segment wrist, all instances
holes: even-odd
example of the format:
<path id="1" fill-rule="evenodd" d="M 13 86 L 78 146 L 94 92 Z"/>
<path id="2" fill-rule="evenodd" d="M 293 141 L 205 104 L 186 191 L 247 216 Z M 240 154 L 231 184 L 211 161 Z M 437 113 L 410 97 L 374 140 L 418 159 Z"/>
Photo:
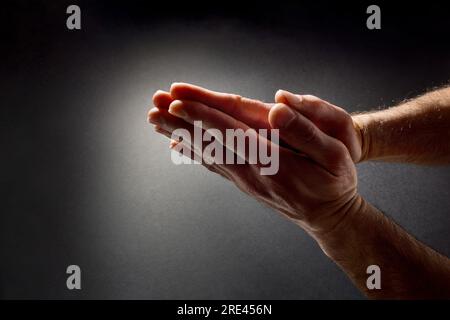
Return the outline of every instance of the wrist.
<path id="1" fill-rule="evenodd" d="M 333 256 L 333 252 L 338 252 L 349 246 L 355 239 L 354 235 L 355 231 L 361 229 L 361 223 L 366 220 L 367 211 L 366 209 L 368 205 L 362 197 L 357 193 L 346 205 L 342 207 L 340 211 L 335 213 L 334 216 L 338 218 L 328 225 L 328 228 L 322 228 L 314 230 L 311 234 L 318 243 L 327 256 Z"/>
<path id="2" fill-rule="evenodd" d="M 369 115 L 361 114 L 359 115 L 353 115 L 352 118 L 354 127 L 358 140 L 359 144 L 361 148 L 361 154 L 360 159 L 355 163 L 359 163 L 361 162 L 370 160 L 369 156 L 372 142 L 369 129 L 369 122 L 370 120 Z"/>

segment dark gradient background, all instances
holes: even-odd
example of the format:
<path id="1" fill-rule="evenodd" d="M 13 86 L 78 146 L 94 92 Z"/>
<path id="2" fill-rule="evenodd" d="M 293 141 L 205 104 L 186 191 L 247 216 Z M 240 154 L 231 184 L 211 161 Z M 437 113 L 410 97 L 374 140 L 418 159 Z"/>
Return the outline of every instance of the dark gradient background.
<path id="1" fill-rule="evenodd" d="M 199 166 L 174 166 L 170 160 L 168 141 L 154 133 L 146 118 L 154 90 L 168 88 L 173 81 L 191 82 L 210 88 L 270 101 L 278 88 L 317 95 L 353 112 L 388 106 L 447 83 L 450 75 L 449 11 L 440 3 L 429 2 L 377 2 L 382 8 L 382 30 L 370 31 L 365 28 L 367 2 L 344 4 L 319 1 L 288 3 L 237 2 L 207 3 L 166 1 L 156 4 L 149 1 L 11 1 L 2 3 L 1 129 L 2 193 L 0 235 L 0 296 L 6 298 L 239 299 L 358 299 L 363 298 L 346 277 L 302 230 Z M 423 242 L 450 256 L 450 169 L 376 163 L 358 165 L 360 193 Z M 79 3 L 82 11 L 82 31 L 66 30 L 66 6 Z M 82 268 L 82 291 L 66 290 L 66 266 L 76 264 Z"/>

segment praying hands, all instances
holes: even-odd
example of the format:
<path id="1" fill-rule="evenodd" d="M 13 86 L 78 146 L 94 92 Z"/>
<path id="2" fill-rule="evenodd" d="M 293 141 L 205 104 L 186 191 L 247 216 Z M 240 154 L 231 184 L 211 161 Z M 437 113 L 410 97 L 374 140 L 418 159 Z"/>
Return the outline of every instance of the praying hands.
<path id="1" fill-rule="evenodd" d="M 273 208 L 301 227 L 316 240 L 323 251 L 343 269 L 358 288 L 371 298 L 423 298 L 450 297 L 450 260 L 419 242 L 358 195 L 356 163 L 368 160 L 402 161 L 429 164 L 450 162 L 450 147 L 441 139 L 450 138 L 450 89 L 441 89 L 394 108 L 370 114 L 352 116 L 343 109 L 312 95 L 298 95 L 282 90 L 277 91 L 271 104 L 233 94 L 219 93 L 189 84 L 174 83 L 168 92 L 159 90 L 153 96 L 154 107 L 147 116 L 157 132 L 169 137 L 172 150 L 199 162 L 207 168 L 229 180 L 244 192 Z M 254 155 L 254 146 L 267 150 L 277 164 L 276 170 L 262 171 L 267 163 Z M 433 146 L 416 144 L 410 139 L 406 144 L 401 142 L 408 135 L 420 137 L 420 132 L 433 127 L 435 136 L 417 139 L 425 144 L 425 139 L 433 140 Z M 382 275 L 382 283 L 370 283 L 367 272 L 371 266 L 377 266 Z M 411 130 L 398 137 L 395 128 L 407 123 Z M 246 134 L 238 145 L 234 143 L 238 135 L 230 136 L 229 130 Z M 423 113 L 433 120 L 425 124 L 420 120 Z M 217 156 L 226 154 L 229 161 L 218 160 Z M 383 127 L 393 130 L 379 130 L 380 122 Z M 203 137 L 207 139 L 195 139 L 196 133 Z M 436 103 L 441 107 L 437 112 Z"/>

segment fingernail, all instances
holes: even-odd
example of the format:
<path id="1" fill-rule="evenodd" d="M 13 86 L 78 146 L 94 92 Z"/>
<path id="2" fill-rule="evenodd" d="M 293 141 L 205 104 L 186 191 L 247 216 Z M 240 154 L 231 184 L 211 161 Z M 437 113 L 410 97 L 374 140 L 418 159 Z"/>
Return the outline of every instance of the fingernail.
<path id="1" fill-rule="evenodd" d="M 302 100 L 301 96 L 296 95 L 288 91 L 279 89 L 276 94 L 277 97 L 282 95 L 287 101 L 287 102 L 289 105 L 298 107 L 301 105 L 302 101 Z"/>
<path id="2" fill-rule="evenodd" d="M 273 119 L 275 123 L 276 128 L 284 128 L 288 126 L 290 122 L 294 120 L 296 116 L 295 112 L 290 108 L 287 106 L 283 104 L 278 104 L 274 107 L 276 108 L 275 118 Z"/>
<path id="3" fill-rule="evenodd" d="M 184 110 L 184 106 L 182 101 L 178 100 L 176 100 L 172 102 L 169 107 L 169 113 L 173 115 L 181 118 L 185 118 L 187 115 L 186 111 Z"/>

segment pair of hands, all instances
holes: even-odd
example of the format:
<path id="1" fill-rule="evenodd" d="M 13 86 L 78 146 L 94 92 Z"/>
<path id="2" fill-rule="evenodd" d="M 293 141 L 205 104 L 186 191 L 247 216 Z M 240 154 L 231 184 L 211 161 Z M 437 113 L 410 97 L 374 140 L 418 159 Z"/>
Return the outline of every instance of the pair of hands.
<path id="1" fill-rule="evenodd" d="M 357 180 L 355 165 L 362 157 L 361 137 L 360 131 L 346 111 L 312 95 L 296 95 L 280 89 L 275 95 L 275 103 L 266 103 L 232 94 L 220 93 L 189 84 L 181 83 L 173 83 L 169 92 L 158 90 L 153 97 L 153 102 L 156 108 L 151 109 L 148 115 L 149 122 L 155 125 L 155 131 L 170 138 L 174 129 L 183 128 L 190 132 L 194 132 L 193 121 L 202 121 L 204 129 L 214 128 L 220 130 L 225 137 L 225 129 L 279 129 L 279 135 L 284 144 L 279 146 L 279 171 L 274 175 L 268 176 L 260 175 L 259 164 L 202 164 L 210 170 L 221 175 L 235 184 L 241 190 L 272 207 L 311 233 L 323 234 L 332 231 L 346 216 L 347 209 L 355 203 L 358 197 L 356 188 Z M 203 146 L 196 146 L 193 141 L 182 140 L 182 143 L 200 156 Z M 171 147 L 180 142 L 172 140 Z"/>

